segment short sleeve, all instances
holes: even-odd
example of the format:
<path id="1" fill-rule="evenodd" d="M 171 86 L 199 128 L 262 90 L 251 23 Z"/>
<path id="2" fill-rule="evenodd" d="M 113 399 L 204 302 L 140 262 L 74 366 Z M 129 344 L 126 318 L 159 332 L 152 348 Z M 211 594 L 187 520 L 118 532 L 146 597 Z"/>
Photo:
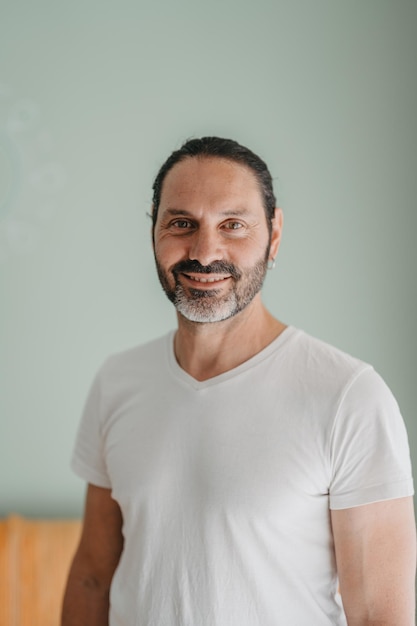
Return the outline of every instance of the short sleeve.
<path id="1" fill-rule="evenodd" d="M 94 379 L 87 397 L 77 434 L 71 462 L 71 466 L 74 472 L 86 481 L 97 486 L 107 488 L 112 488 L 106 467 L 105 459 L 103 451 L 101 401 L 101 377 L 99 372 Z"/>
<path id="2" fill-rule="evenodd" d="M 332 433 L 330 456 L 331 468 L 330 509 L 343 509 L 395 498 L 410 496 L 414 494 L 408 437 L 397 402 L 382 378 L 369 366 L 360 372 L 349 385 L 341 400 Z"/>

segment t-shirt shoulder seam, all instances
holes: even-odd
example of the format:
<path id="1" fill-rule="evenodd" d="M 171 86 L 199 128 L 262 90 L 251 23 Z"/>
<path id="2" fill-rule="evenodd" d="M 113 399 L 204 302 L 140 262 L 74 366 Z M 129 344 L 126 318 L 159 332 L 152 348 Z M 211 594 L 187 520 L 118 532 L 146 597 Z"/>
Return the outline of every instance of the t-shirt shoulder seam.
<path id="1" fill-rule="evenodd" d="M 365 373 L 370 371 L 374 371 L 373 366 L 369 364 L 364 362 L 360 362 L 361 366 L 349 377 L 341 391 L 334 415 L 333 421 L 328 442 L 328 457 L 329 467 L 331 467 L 331 443 L 333 440 L 335 430 L 342 407 L 344 401 L 349 392 L 358 379 Z"/>

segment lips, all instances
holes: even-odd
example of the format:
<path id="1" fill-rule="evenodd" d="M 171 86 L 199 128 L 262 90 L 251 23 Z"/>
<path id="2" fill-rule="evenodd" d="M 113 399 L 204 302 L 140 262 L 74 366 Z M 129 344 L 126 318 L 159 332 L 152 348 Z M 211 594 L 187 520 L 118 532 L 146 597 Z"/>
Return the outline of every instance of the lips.
<path id="1" fill-rule="evenodd" d="M 186 274 L 184 273 L 183 275 L 190 280 L 196 282 L 204 284 L 219 282 L 223 281 L 229 278 L 231 277 L 227 275 L 225 276 L 213 276 L 215 277 L 208 275 L 198 275 L 200 276 Z"/>

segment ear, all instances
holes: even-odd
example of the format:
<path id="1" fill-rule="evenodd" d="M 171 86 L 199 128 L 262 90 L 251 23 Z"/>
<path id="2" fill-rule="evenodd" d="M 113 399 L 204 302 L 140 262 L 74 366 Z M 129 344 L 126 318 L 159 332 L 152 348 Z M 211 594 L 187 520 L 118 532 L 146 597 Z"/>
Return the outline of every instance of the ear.
<path id="1" fill-rule="evenodd" d="M 281 208 L 277 207 L 275 210 L 274 216 L 272 220 L 272 225 L 271 240 L 270 251 L 269 256 L 270 260 L 274 260 L 277 256 L 282 234 L 283 224 L 283 212 Z"/>

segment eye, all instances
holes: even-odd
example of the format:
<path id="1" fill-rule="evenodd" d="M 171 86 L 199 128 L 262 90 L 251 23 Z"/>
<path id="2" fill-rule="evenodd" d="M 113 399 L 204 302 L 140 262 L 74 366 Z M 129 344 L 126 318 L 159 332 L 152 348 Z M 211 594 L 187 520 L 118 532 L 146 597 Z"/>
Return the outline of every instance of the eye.
<path id="1" fill-rule="evenodd" d="M 224 226 L 225 228 L 229 230 L 238 230 L 242 228 L 243 228 L 243 224 L 241 222 L 235 221 L 228 221 Z"/>
<path id="2" fill-rule="evenodd" d="M 192 227 L 192 223 L 185 219 L 178 219 L 171 222 L 171 226 L 175 228 L 183 230 L 187 229 Z"/>

